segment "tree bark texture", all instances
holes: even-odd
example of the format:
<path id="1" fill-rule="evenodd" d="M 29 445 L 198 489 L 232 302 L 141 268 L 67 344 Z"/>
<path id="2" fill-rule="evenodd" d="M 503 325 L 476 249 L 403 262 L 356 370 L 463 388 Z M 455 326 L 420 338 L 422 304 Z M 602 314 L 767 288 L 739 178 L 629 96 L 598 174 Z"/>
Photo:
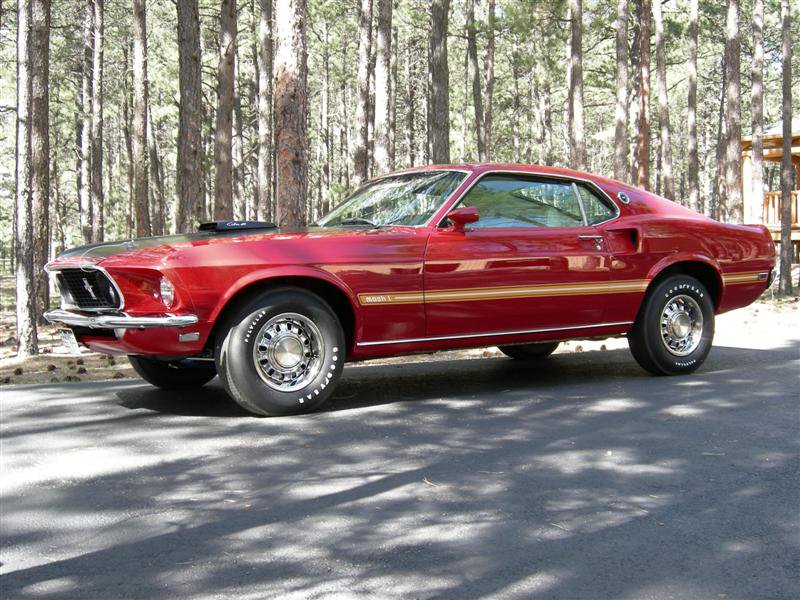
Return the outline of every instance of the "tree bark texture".
<path id="1" fill-rule="evenodd" d="M 368 153 L 369 137 L 368 115 L 370 111 L 369 104 L 370 65 L 372 48 L 372 0 L 361 0 L 360 5 L 357 83 L 357 98 L 355 116 L 355 129 L 356 143 L 354 153 L 354 180 L 357 185 L 365 181 L 369 174 L 369 157 Z"/>
<path id="2" fill-rule="evenodd" d="M 488 0 L 487 46 L 484 61 L 485 96 L 484 117 L 484 123 L 485 139 L 487 160 L 491 160 L 492 152 L 493 126 L 493 106 L 495 75 L 494 62 L 495 64 L 495 51 L 496 43 L 495 38 L 496 16 L 496 4 L 495 0 Z"/>
<path id="3" fill-rule="evenodd" d="M 431 159 L 432 163 L 445 164 L 450 162 L 449 145 L 449 71 L 447 55 L 447 42 L 449 15 L 449 0 L 431 0 L 430 58 L 431 88 L 430 92 L 431 108 L 430 121 Z"/>
<path id="4" fill-rule="evenodd" d="M 791 242 L 791 193 L 795 179 L 791 156 L 792 140 L 792 43 L 790 25 L 790 7 L 789 0 L 781 0 L 782 45 L 782 131 L 783 135 L 781 171 L 781 237 L 780 260 L 780 279 L 779 286 L 780 292 L 787 295 L 792 293 L 793 285 L 791 278 L 791 267 L 793 251 L 793 246 Z"/>
<path id="5" fill-rule="evenodd" d="M 582 0 L 570 0 L 570 22 L 571 26 L 570 55 L 569 100 L 570 106 L 569 114 L 570 146 L 570 166 L 575 169 L 586 170 L 586 151 L 584 117 L 583 81 L 582 68 Z"/>
<path id="6" fill-rule="evenodd" d="M 85 0 L 83 8 L 83 30 L 82 34 L 83 54 L 82 72 L 81 111 L 82 117 L 80 147 L 81 169 L 81 186 L 79 194 L 79 215 L 84 242 L 91 243 L 92 239 L 93 209 L 91 199 L 91 183 L 92 171 L 91 167 L 92 149 L 92 114 L 90 109 L 93 95 L 93 44 L 92 40 L 94 24 L 94 0 Z"/>
<path id="7" fill-rule="evenodd" d="M 233 218 L 233 176 L 232 153 L 235 58 L 237 28 L 236 23 L 236 0 L 221 0 L 220 7 L 219 59 L 217 78 L 217 105 L 214 152 L 215 160 L 215 195 L 214 218 L 220 220 L 228 220 Z"/>
<path id="8" fill-rule="evenodd" d="M 46 0 L 31 0 L 30 61 L 30 103 L 31 198 L 33 231 L 33 269 L 36 297 L 36 316 L 40 324 L 45 322 L 42 315 L 49 305 L 49 286 L 48 275 L 42 270 L 49 257 L 50 223 L 50 158 L 49 129 L 49 50 L 50 2 Z"/>
<path id="9" fill-rule="evenodd" d="M 133 123 L 132 149 L 133 159 L 134 204 L 136 219 L 136 236 L 151 236 L 151 226 L 148 195 L 147 135 L 148 105 L 147 50 L 146 0 L 133 0 L 133 113 L 132 117 Z"/>
<path id="10" fill-rule="evenodd" d="M 377 46 L 375 72 L 375 120 L 374 131 L 375 147 L 374 154 L 375 172 L 379 175 L 390 171 L 392 166 L 390 146 L 391 94 L 392 19 L 393 0 L 378 0 L 377 13 L 377 25 L 376 40 Z"/>
<path id="11" fill-rule="evenodd" d="M 104 235 L 104 202 L 103 179 L 103 137 L 104 117 L 103 113 L 104 91 L 103 85 L 104 73 L 104 0 L 94 0 L 94 8 L 92 66 L 92 76 L 93 80 L 91 106 L 92 117 L 91 138 L 91 187 L 92 241 L 97 242 L 103 241 Z"/>
<path id="12" fill-rule="evenodd" d="M 666 54 L 663 18 L 661 0 L 656 0 L 653 4 L 653 11 L 655 30 L 657 81 L 658 106 L 660 137 L 660 150 L 661 168 L 663 184 L 662 195 L 671 200 L 675 200 L 675 194 L 672 167 L 672 155 L 670 133 L 669 110 L 666 74 Z"/>
<path id="13" fill-rule="evenodd" d="M 728 0 L 726 23 L 726 41 L 725 48 L 726 64 L 725 115 L 727 135 L 727 142 L 724 162 L 725 170 L 726 201 L 724 205 L 723 217 L 726 221 L 741 223 L 743 206 L 741 184 L 741 119 L 740 50 L 739 15 L 739 0 Z"/>
<path id="14" fill-rule="evenodd" d="M 697 127 L 697 54 L 698 34 L 699 0 L 690 0 L 689 47 L 688 80 L 687 111 L 687 177 L 689 200 L 689 207 L 693 210 L 697 211 L 701 209 L 699 188 L 699 165 Z"/>
<path id="15" fill-rule="evenodd" d="M 743 216 L 747 222 L 758 223 L 763 222 L 763 168 L 764 164 L 763 152 L 764 106 L 763 73 L 764 53 L 763 30 L 764 5 L 762 0 L 754 0 L 752 18 L 753 52 L 751 94 L 751 113 L 752 135 L 751 160 L 752 170 L 752 184 L 751 193 L 753 200 L 750 214 Z"/>
<path id="16" fill-rule="evenodd" d="M 33 259 L 33 223 L 31 186 L 33 174 L 30 131 L 31 127 L 31 83 L 30 60 L 31 1 L 27 0 L 17 0 L 17 88 L 16 93 L 17 107 L 16 130 L 16 214 L 15 241 L 16 269 L 16 326 L 18 342 L 17 355 L 22 357 L 38 354 L 36 315 L 36 302 Z"/>
<path id="17" fill-rule="evenodd" d="M 471 83 L 472 97 L 478 156 L 479 163 L 488 161 L 485 124 L 482 95 L 481 82 L 477 54 L 477 39 L 474 15 L 475 10 L 475 0 L 466 0 L 466 26 L 468 69 L 468 79 Z"/>
<path id="18" fill-rule="evenodd" d="M 616 41 L 616 92 L 615 125 L 614 177 L 620 181 L 627 182 L 629 177 L 628 146 L 628 0 L 617 0 L 617 15 L 615 23 Z"/>
<path id="19" fill-rule="evenodd" d="M 307 144 L 306 140 L 307 114 L 307 83 L 306 0 L 276 0 L 276 11 L 275 106 L 277 179 L 276 198 L 277 223 L 283 228 L 305 225 L 305 206 L 308 184 Z"/>
<path id="20" fill-rule="evenodd" d="M 642 0 L 641 5 L 640 42 L 641 46 L 639 54 L 639 103 L 637 151 L 637 166 L 636 183 L 640 188 L 649 189 L 650 161 L 649 149 L 650 145 L 650 119 L 649 115 L 650 81 L 650 0 Z"/>
<path id="21" fill-rule="evenodd" d="M 190 232 L 194 227 L 194 223 L 198 208 L 203 203 L 204 193 L 203 189 L 202 105 L 201 51 L 200 46 L 200 26 L 197 0 L 177 0 L 179 72 L 179 124 L 177 140 L 176 179 L 177 202 L 175 218 L 175 229 L 177 233 Z"/>
<path id="22" fill-rule="evenodd" d="M 258 30 L 258 111 L 257 118 L 258 132 L 257 169 L 258 219 L 272 218 L 271 202 L 272 198 L 272 153 L 273 123 L 272 115 L 273 69 L 273 0 L 260 0 L 260 12 Z"/>

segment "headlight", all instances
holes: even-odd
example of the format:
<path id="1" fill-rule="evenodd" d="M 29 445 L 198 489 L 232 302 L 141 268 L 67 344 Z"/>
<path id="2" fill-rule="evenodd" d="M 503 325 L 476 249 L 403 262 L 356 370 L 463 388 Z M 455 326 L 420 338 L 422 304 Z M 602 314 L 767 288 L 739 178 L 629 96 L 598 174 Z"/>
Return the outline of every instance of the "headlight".
<path id="1" fill-rule="evenodd" d="M 174 293 L 174 287 L 170 281 L 166 277 L 162 277 L 160 281 L 159 290 L 161 299 L 164 305 L 168 308 L 172 306 L 175 298 Z"/>

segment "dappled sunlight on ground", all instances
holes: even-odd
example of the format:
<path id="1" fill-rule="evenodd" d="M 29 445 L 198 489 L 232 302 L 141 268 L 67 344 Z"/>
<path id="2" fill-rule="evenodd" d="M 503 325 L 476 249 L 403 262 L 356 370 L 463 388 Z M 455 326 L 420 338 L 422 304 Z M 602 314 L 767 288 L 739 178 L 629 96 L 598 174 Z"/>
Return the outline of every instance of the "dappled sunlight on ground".
<path id="1" fill-rule="evenodd" d="M 792 596 L 797 565 L 798 433 L 796 375 L 800 360 L 800 341 L 783 337 L 769 350 L 716 346 L 701 372 L 689 377 L 655 378 L 642 373 L 625 350 L 560 354 L 536 366 L 500 358 L 428 361 L 424 357 L 386 366 L 368 364 L 347 368 L 335 399 L 324 413 L 276 419 L 250 417 L 227 400 L 218 382 L 190 394 L 164 392 L 133 382 L 18 387 L 2 394 L 3 545 L 0 586 L 12 597 L 107 597 L 119 589 L 134 597 L 218 596 L 299 598 L 350 594 L 374 597 L 536 597 L 573 598 L 614 597 L 739 598 Z"/>

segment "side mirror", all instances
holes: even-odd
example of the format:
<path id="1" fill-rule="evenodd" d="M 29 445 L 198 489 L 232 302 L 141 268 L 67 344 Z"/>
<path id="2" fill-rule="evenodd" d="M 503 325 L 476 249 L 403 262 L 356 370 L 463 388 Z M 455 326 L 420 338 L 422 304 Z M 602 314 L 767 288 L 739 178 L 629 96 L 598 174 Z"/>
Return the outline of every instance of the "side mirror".
<path id="1" fill-rule="evenodd" d="M 454 210 L 447 214 L 447 219 L 453 223 L 453 230 L 461 232 L 465 231 L 465 226 L 478 221 L 480 217 L 478 208 L 474 207 L 466 207 Z"/>

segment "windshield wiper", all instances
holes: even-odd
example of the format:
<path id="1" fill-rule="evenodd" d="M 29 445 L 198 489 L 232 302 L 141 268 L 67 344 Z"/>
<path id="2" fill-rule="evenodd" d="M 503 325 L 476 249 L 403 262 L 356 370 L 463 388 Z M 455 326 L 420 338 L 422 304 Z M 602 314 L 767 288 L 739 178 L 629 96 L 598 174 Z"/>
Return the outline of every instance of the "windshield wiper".
<path id="1" fill-rule="evenodd" d="M 372 227 L 377 227 L 379 226 L 366 219 L 358 217 L 350 217 L 352 218 L 343 219 L 338 222 L 338 225 L 360 225 Z"/>

